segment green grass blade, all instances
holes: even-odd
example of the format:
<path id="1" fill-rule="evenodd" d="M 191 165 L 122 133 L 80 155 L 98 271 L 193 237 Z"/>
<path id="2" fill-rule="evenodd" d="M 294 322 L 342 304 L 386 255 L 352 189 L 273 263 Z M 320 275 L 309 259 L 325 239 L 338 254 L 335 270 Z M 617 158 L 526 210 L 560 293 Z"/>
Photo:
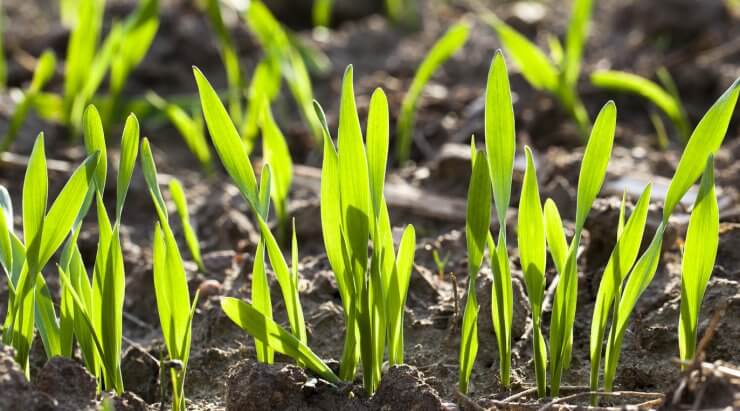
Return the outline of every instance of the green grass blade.
<path id="1" fill-rule="evenodd" d="M 157 173 L 156 166 L 148 139 L 144 138 L 141 144 L 141 164 L 144 177 L 155 207 L 158 216 L 163 225 L 169 225 L 167 207 L 160 190 L 157 178 Z"/>
<path id="2" fill-rule="evenodd" d="M 492 236 L 489 231 L 488 240 L 489 254 L 493 277 L 492 290 L 492 314 L 493 326 L 497 341 L 500 363 L 499 374 L 502 386 L 509 387 L 510 383 L 511 359 L 511 335 L 513 316 L 513 290 L 510 267 L 508 258 L 504 230 L 499 230 L 498 244 L 494 244 Z"/>
<path id="3" fill-rule="evenodd" d="M 124 390 L 121 369 L 122 325 L 125 281 L 123 259 L 119 235 L 119 226 L 115 224 L 111 237 L 101 291 L 102 291 L 101 320 L 102 320 L 101 337 L 105 354 L 104 363 L 107 370 L 105 385 L 108 389 L 114 389 L 119 396 Z"/>
<path id="4" fill-rule="evenodd" d="M 510 200 L 514 158 L 516 145 L 513 107 L 506 63 L 501 52 L 497 51 L 490 67 L 486 89 L 485 120 L 485 133 L 489 170 L 498 219 L 501 225 L 505 227 L 506 213 Z"/>
<path id="5" fill-rule="evenodd" d="M 580 73 L 580 68 L 582 59 L 583 51 L 588 34 L 593 3 L 593 0 L 573 0 L 572 10 L 566 36 L 564 60 L 563 63 L 563 74 L 565 83 L 571 88 L 575 87 Z"/>
<path id="6" fill-rule="evenodd" d="M 369 171 L 371 198 L 375 219 L 377 220 L 380 214 L 381 203 L 384 195 L 383 192 L 387 163 L 389 140 L 389 119 L 388 102 L 385 94 L 382 89 L 377 88 L 373 93 L 371 98 L 367 124 L 367 159 Z"/>
<path id="7" fill-rule="evenodd" d="M 34 313 L 36 326 L 42 341 L 47 358 L 51 358 L 62 355 L 59 324 L 52 298 L 43 276 L 39 275 L 36 277 L 35 296 L 35 311 Z"/>
<path id="8" fill-rule="evenodd" d="M 43 135 L 41 132 L 36 140 L 31 153 L 25 175 L 23 185 L 22 209 L 23 221 L 23 233 L 24 240 L 27 246 L 31 245 L 34 241 L 39 241 L 43 230 L 43 224 L 47 205 L 48 187 L 48 179 Z M 37 264 L 37 254 L 28 257 L 33 259 L 28 263 L 32 267 Z"/>
<path id="9" fill-rule="evenodd" d="M 397 157 L 400 164 L 409 160 L 416 109 L 419 98 L 425 86 L 437 70 L 443 64 L 463 46 L 467 40 L 470 30 L 470 24 L 462 22 L 451 26 L 445 34 L 433 45 L 416 71 L 414 78 L 403 101 L 397 127 L 398 144 L 397 149 Z"/>
<path id="10" fill-rule="evenodd" d="M 210 149 L 205 136 L 200 112 L 197 113 L 197 118 L 191 118 L 189 114 L 182 108 L 175 104 L 168 102 L 154 92 L 149 92 L 146 96 L 147 101 L 159 110 L 166 116 L 168 120 L 179 132 L 188 148 L 195 157 L 206 172 L 210 172 L 213 168 Z"/>
<path id="11" fill-rule="evenodd" d="M 314 26 L 321 27 L 328 27 L 331 20 L 331 16 L 334 0 L 318 0 L 314 2 L 312 9 L 312 21 Z"/>
<path id="12" fill-rule="evenodd" d="M 83 139 L 86 151 L 90 154 L 100 151 L 100 157 L 95 174 L 95 183 L 97 191 L 103 193 L 105 189 L 107 178 L 107 156 L 106 141 L 102 122 L 99 114 L 94 105 L 89 105 L 86 109 L 83 115 Z"/>
<path id="13" fill-rule="evenodd" d="M 611 254 L 601 279 L 594 307 L 590 338 L 591 380 L 591 391 L 598 391 L 599 373 L 603 348 L 603 341 L 610 313 L 620 292 L 624 279 L 631 269 L 637 258 L 645 228 L 649 206 L 652 186 L 648 185 L 643 192 L 625 226 L 624 223 L 624 199 L 620 213 L 620 219 L 617 242 Z"/>
<path id="14" fill-rule="evenodd" d="M 258 221 L 265 246 L 270 262 L 279 284 L 282 292 L 291 329 L 293 333 L 304 345 L 307 341 L 305 322 L 302 309 L 300 302 L 297 282 L 295 282 L 288 266 L 277 242 L 275 238 L 270 231 L 268 226 L 261 216 L 257 216 Z"/>
<path id="15" fill-rule="evenodd" d="M 477 274 L 481 266 L 486 245 L 487 237 L 489 233 L 491 201 L 491 186 L 489 178 L 488 167 L 486 158 L 483 152 L 479 150 L 473 158 L 473 168 L 468 193 L 466 220 L 466 239 L 468 254 L 468 275 L 473 279 Z M 474 146 L 473 142 L 470 147 Z"/>
<path id="16" fill-rule="evenodd" d="M 207 272 L 202 259 L 198 237 L 190 221 L 190 214 L 188 208 L 185 194 L 181 184 L 177 179 L 173 178 L 169 183 L 169 189 L 171 197 L 176 206 L 176 210 L 181 221 L 184 236 L 191 256 L 201 272 Z"/>
<path id="17" fill-rule="evenodd" d="M 498 18 L 494 15 L 489 13 L 482 16 L 486 22 L 495 29 L 504 47 L 517 65 L 521 73 L 528 82 L 534 87 L 538 89 L 542 89 L 551 93 L 557 93 L 559 85 L 559 72 L 547 55 L 539 49 L 536 45 L 521 34 Z"/>
<path id="18" fill-rule="evenodd" d="M 322 235 L 327 256 L 336 278 L 341 298 L 345 307 L 349 306 L 354 294 L 354 283 L 352 277 L 347 277 L 342 250 L 342 226 L 339 184 L 339 162 L 337 153 L 328 130 L 324 125 L 324 142 L 321 181 L 320 210 L 321 214 Z M 315 102 L 316 113 L 325 126 L 326 122 L 322 108 Z"/>
<path id="19" fill-rule="evenodd" d="M 711 155 L 706 166 L 687 230 L 682 262 L 682 286 L 681 305 L 679 323 L 679 351 L 681 360 L 690 361 L 694 356 L 697 340 L 697 329 L 701 305 L 707 285 L 713 270 L 719 241 L 719 214 L 716 194 L 714 188 L 714 163 Z"/>
<path id="20" fill-rule="evenodd" d="M 404 361 L 404 334 L 403 330 L 404 308 L 413 267 L 416 242 L 414 226 L 408 224 L 402 236 L 389 289 L 388 303 L 387 307 L 389 320 L 388 324 L 389 336 L 389 344 L 388 348 L 389 356 L 389 364 L 393 365 L 402 364 Z"/>
<path id="21" fill-rule="evenodd" d="M 260 240 L 255 251 L 255 258 L 252 273 L 252 303 L 254 308 L 267 319 L 272 320 L 273 316 L 272 309 L 272 305 L 268 281 L 265 269 L 265 261 L 264 240 Z M 255 345 L 258 361 L 269 364 L 272 364 L 274 360 L 274 352 L 268 345 L 263 342 L 267 339 L 265 335 L 260 338 L 255 338 Z"/>
<path id="22" fill-rule="evenodd" d="M 65 71 L 64 93 L 65 97 L 65 104 L 70 109 L 74 98 L 82 88 L 89 69 L 93 62 L 99 39 L 103 21 L 104 2 L 96 0 L 79 0 L 77 7 L 77 15 L 76 24 L 72 30 L 68 41 Z"/>
<path id="23" fill-rule="evenodd" d="M 130 183 L 136 164 L 140 140 L 139 124 L 137 119 L 134 114 L 130 114 L 127 119 L 125 124 L 121 142 L 120 153 L 120 160 L 118 170 L 116 189 L 116 222 L 120 222 L 126 197 Z"/>
<path id="24" fill-rule="evenodd" d="M 348 246 L 352 266 L 348 267 L 355 279 L 355 286 L 358 291 L 367 270 L 368 255 L 369 221 L 371 202 L 367 160 L 354 96 L 352 66 L 348 66 L 344 76 L 340 105 L 338 151 L 339 192 L 341 193 L 341 207 L 342 225 Z"/>
<path id="25" fill-rule="evenodd" d="M 65 237 L 69 234 L 78 215 L 84 203 L 98 163 L 99 155 L 95 153 L 88 157 L 76 170 L 62 189 L 50 208 L 45 219 L 54 223 L 44 225 L 41 241 L 38 261 L 41 266 L 45 265 L 63 242 Z"/>
<path id="26" fill-rule="evenodd" d="M 650 244 L 638 260 L 630 273 L 621 296 L 617 302 L 616 317 L 612 319 L 612 325 L 605 355 L 604 376 L 604 388 L 607 392 L 612 390 L 617 366 L 619 359 L 623 337 L 627 327 L 629 317 L 639 297 L 653 278 L 659 264 L 665 226 L 661 224 L 655 234 Z"/>
<path id="27" fill-rule="evenodd" d="M 237 51 L 233 40 L 223 20 L 221 13 L 220 4 L 220 0 L 207 0 L 206 4 L 206 9 L 209 20 L 217 36 L 221 52 L 221 56 L 226 72 L 228 87 L 229 112 L 236 123 L 240 123 L 241 111 L 241 97 L 243 86 L 243 80 Z"/>
<path id="28" fill-rule="evenodd" d="M 533 326 L 539 330 L 545 289 L 546 239 L 544 217 L 540 198 L 536 171 L 530 148 L 525 146 L 527 161 L 519 205 L 518 222 L 518 242 L 521 265 L 532 312 Z M 538 396 L 543 398 L 546 394 L 546 354 L 546 350 L 540 332 L 535 333 L 540 337 L 533 338 L 533 350 L 536 354 L 534 358 Z"/>
<path id="29" fill-rule="evenodd" d="M 458 387 L 462 393 L 467 393 L 478 349 L 478 328 L 477 321 L 479 308 L 475 291 L 475 282 L 469 280 L 466 305 L 464 310 L 462 328 L 462 332 L 459 359 L 459 380 Z"/>
<path id="30" fill-rule="evenodd" d="M 546 230 L 547 245 L 558 273 L 564 272 L 568 251 L 568 245 L 561 218 L 556 205 L 552 199 L 547 199 L 544 208 L 544 219 Z"/>
<path id="31" fill-rule="evenodd" d="M 193 68 L 200 96 L 201 104 L 208 129 L 217 152 L 226 170 L 237 185 L 245 199 L 252 205 L 257 204 L 257 183 L 255 174 L 240 137 L 228 113 L 221 102 L 217 94 L 208 81 L 198 69 Z"/>
<path id="32" fill-rule="evenodd" d="M 221 304 L 224 313 L 241 328 L 256 339 L 266 335 L 264 342 L 276 351 L 288 356 L 304 364 L 322 378 L 332 383 L 339 383 L 339 379 L 323 361 L 309 348 L 292 334 L 284 330 L 273 321 L 265 317 L 257 310 L 250 305 L 234 298 L 227 297 L 222 299 Z"/>
<path id="33" fill-rule="evenodd" d="M 579 176 L 577 198 L 576 223 L 576 237 L 580 236 L 580 232 L 584 224 L 593 202 L 600 190 L 604 180 L 612 149 L 616 127 L 616 105 L 610 100 L 602 109 L 596 119 L 584 153 Z"/>
<path id="34" fill-rule="evenodd" d="M 276 59 L 268 57 L 264 57 L 255 68 L 247 90 L 248 103 L 246 109 L 240 129 L 240 133 L 247 149 L 249 155 L 255 143 L 257 137 L 260 113 L 263 110 L 261 106 L 265 100 L 271 103 L 276 99 L 280 91 L 281 83 L 280 67 Z"/>
<path id="35" fill-rule="evenodd" d="M 599 70 L 591 74 L 591 81 L 596 87 L 609 89 L 636 94 L 650 101 L 667 115 L 681 133 L 686 133 L 688 126 L 688 121 L 685 116 L 681 102 L 657 84 L 645 78 L 628 72 L 605 70 Z"/>
<path id="36" fill-rule="evenodd" d="M 103 348 L 103 344 L 97 335 L 93 321 L 83 300 L 76 291 L 68 275 L 58 265 L 59 277 L 61 282 L 65 284 L 65 288 L 69 290 L 76 308 L 76 322 L 79 318 L 79 323 L 81 326 L 78 333 L 78 338 L 84 341 L 89 339 L 94 345 L 96 355 L 102 358 L 106 356 Z M 97 374 L 95 371 L 93 374 Z"/>
<path id="37" fill-rule="evenodd" d="M 475 142 L 471 140 L 472 160 L 472 173 L 468 193 L 466 220 L 466 237 L 468 257 L 468 275 L 467 300 L 463 317 L 461 344 L 459 358 L 460 367 L 459 378 L 459 387 L 462 392 L 467 392 L 472 371 L 478 348 L 477 319 L 479 308 L 476 295 L 476 281 L 478 272 L 482 263 L 487 238 L 489 234 L 490 214 L 492 195 L 486 156 L 482 151 L 475 152 Z"/>
<path id="38" fill-rule="evenodd" d="M 694 130 L 685 148 L 669 187 L 663 211 L 663 221 L 667 222 L 674 209 L 684 195 L 695 182 L 703 172 L 707 159 L 718 150 L 725 136 L 740 93 L 740 78 L 738 78 L 718 99 L 706 113 Z"/>

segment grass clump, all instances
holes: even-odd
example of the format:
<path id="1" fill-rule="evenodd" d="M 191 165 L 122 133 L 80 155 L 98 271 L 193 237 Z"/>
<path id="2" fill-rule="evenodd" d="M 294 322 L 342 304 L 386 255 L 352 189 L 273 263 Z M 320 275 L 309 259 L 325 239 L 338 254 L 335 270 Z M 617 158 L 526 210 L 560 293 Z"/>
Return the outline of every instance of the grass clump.
<path id="1" fill-rule="evenodd" d="M 604 377 L 603 386 L 606 391 L 612 390 L 620 354 L 622 341 L 632 312 L 639 298 L 653 279 L 659 263 L 663 237 L 671 215 L 680 201 L 702 174 L 706 175 L 699 199 L 711 202 L 710 186 L 711 172 L 708 168 L 713 166 L 711 158 L 719 148 L 725 136 L 740 93 L 740 78 L 725 91 L 703 117 L 694 130 L 685 148 L 670 184 L 664 204 L 661 221 L 649 245 L 633 265 L 622 267 L 620 273 L 629 273 L 619 282 L 611 285 L 607 284 L 605 295 L 611 289 L 615 290 L 613 300 L 606 299 L 600 309 L 604 312 L 612 311 L 611 325 L 604 356 Z M 686 296 L 682 290 L 682 310 L 688 310 L 681 318 L 687 328 L 695 318 L 693 312 L 698 316 L 698 303 L 706 276 L 707 266 L 712 258 L 712 246 L 694 257 L 690 250 L 686 268 L 696 263 L 695 270 L 683 277 L 693 285 Z M 599 365 L 597 361 L 601 358 L 600 339 L 592 336 L 592 370 L 591 383 L 593 387 L 598 385 Z M 595 317 L 609 315 L 595 312 L 594 323 L 605 328 L 605 319 Z M 678 338 L 687 350 L 682 352 L 687 353 L 690 341 L 687 334 Z M 708 226 L 701 229 L 709 236 L 711 228 Z M 598 294 L 602 294 L 601 288 L 610 280 L 603 280 Z M 693 306 L 696 310 L 689 314 L 688 305 Z M 712 206 L 702 205 L 699 212 L 704 213 L 703 208 Z M 711 210 L 707 210 L 705 215 L 710 219 Z M 692 230 L 692 243 L 696 232 Z M 689 284 L 682 282 L 682 289 Z"/>
<path id="2" fill-rule="evenodd" d="M 467 298 L 463 316 L 461 343 L 459 359 L 460 366 L 458 387 L 462 393 L 467 393 L 478 348 L 478 321 L 479 305 L 477 299 L 476 285 L 477 275 L 482 264 L 489 234 L 491 199 L 491 187 L 488 169 L 487 159 L 484 152 L 476 150 L 474 141 L 471 141 L 471 150 L 472 173 L 468 191 L 466 218 L 466 238 L 468 258 L 468 279 Z"/>
<path id="3" fill-rule="evenodd" d="M 173 410 L 182 411 L 186 409 L 184 386 L 190 350 L 192 321 L 198 299 L 198 292 L 191 302 L 183 261 L 172 230 L 169 223 L 167 208 L 159 188 L 155 163 L 148 140 L 144 139 L 141 146 L 142 156 L 142 167 L 147 185 L 155 207 L 159 222 L 155 225 L 153 247 L 153 277 L 158 312 L 169 363 L 175 362 L 177 366 L 170 367 L 170 374 L 172 385 Z M 192 236 L 189 236 L 187 212 L 183 215 L 184 194 L 178 183 L 170 183 L 170 190 L 178 212 L 183 220 L 187 242 L 192 247 Z M 198 252 L 198 264 L 202 267 Z"/>
<path id="4" fill-rule="evenodd" d="M 64 247 L 58 271 L 62 282 L 61 324 L 71 323 L 71 328 L 80 348 L 86 368 L 94 375 L 103 389 L 122 393 L 124 388 L 121 370 L 122 321 L 125 290 L 125 276 L 120 235 L 121 220 L 125 201 L 138 154 L 139 134 L 139 124 L 133 114 L 127 119 L 121 142 L 121 153 L 116 182 L 116 204 L 112 223 L 103 201 L 103 195 L 107 180 L 107 156 L 106 141 L 100 116 L 94 106 L 89 106 L 84 113 L 84 142 L 88 153 L 99 152 L 101 156 L 94 173 L 94 189 L 89 192 L 85 206 L 78 215 L 69 238 Z M 99 236 L 91 280 L 88 276 L 77 242 L 84 218 L 94 201 L 96 209 Z"/>
<path id="5" fill-rule="evenodd" d="M 9 298 L 7 315 L 3 324 L 3 343 L 12 346 L 16 352 L 16 360 L 29 376 L 29 354 L 36 324 L 36 296 L 48 297 L 41 272 L 72 229 L 76 218 L 84 203 L 98 162 L 99 154 L 94 152 L 75 170 L 47 212 L 48 178 L 43 134 L 38 135 L 32 151 L 23 183 L 22 213 L 23 217 L 23 241 L 13 230 L 13 213 L 9 196 L 3 195 L 3 212 L 0 218 L 0 241 L 3 267 L 8 277 Z M 45 339 L 45 348 L 48 354 L 61 355 L 62 350 L 57 323 L 42 324 L 39 332 L 50 331 Z M 54 308 L 48 303 L 42 303 L 42 308 Z"/>
<path id="6" fill-rule="evenodd" d="M 681 298 L 679 324 L 679 349 L 680 359 L 687 362 L 693 359 L 696 352 L 698 319 L 701 305 L 705 291 L 713 270 L 719 242 L 719 214 L 716 194 L 714 188 L 714 165 L 713 156 L 710 156 L 702 176 L 699 191 L 690 218 L 683 250 Z"/>
<path id="7" fill-rule="evenodd" d="M 334 146 L 321 108 L 317 104 L 316 111 L 324 131 L 324 154 L 321 179 L 321 211 L 322 231 L 327 255 L 335 275 L 344 307 L 346 329 L 343 352 L 340 364 L 340 377 L 347 382 L 354 379 L 358 363 L 362 361 L 363 381 L 367 393 L 372 393 L 377 389 L 381 376 L 381 368 L 387 343 L 389 365 L 401 364 L 404 358 L 403 343 L 403 313 L 415 251 L 415 231 L 411 224 L 405 228 L 397 254 L 394 247 L 388 211 L 383 192 L 389 143 L 388 106 L 386 95 L 378 88 L 371 98 L 367 124 L 365 145 L 355 102 L 352 65 L 344 73 L 341 95 L 337 151 Z M 368 241 L 372 241 L 372 255 L 368 249 Z"/>

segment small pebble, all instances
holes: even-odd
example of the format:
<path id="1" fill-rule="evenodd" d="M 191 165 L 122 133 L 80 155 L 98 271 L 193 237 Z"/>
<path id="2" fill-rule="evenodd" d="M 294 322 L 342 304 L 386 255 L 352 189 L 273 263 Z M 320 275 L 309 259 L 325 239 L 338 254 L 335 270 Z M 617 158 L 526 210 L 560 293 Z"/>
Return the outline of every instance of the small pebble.
<path id="1" fill-rule="evenodd" d="M 199 290 L 201 298 L 207 298 L 211 296 L 220 295 L 223 288 L 221 283 L 213 279 L 203 280 L 199 287 Z"/>

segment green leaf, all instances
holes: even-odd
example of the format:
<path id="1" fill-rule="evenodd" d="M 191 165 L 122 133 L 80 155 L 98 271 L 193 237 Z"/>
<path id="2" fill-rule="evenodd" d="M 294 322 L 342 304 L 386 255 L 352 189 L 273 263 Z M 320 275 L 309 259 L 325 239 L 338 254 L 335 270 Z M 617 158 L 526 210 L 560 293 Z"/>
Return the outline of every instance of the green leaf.
<path id="1" fill-rule="evenodd" d="M 23 184 L 23 199 L 22 203 L 24 240 L 27 246 L 31 245 L 35 241 L 40 241 L 47 204 L 48 188 L 48 179 L 45 154 L 43 133 L 39 133 L 34 145 L 29 159 Z M 28 257 L 33 258 L 29 262 L 30 268 L 37 269 L 38 261 L 37 251 Z"/>
<path id="2" fill-rule="evenodd" d="M 639 297 L 653 278 L 659 264 L 665 226 L 661 224 L 658 228 L 650 244 L 637 261 L 629 275 L 616 310 L 616 318 L 612 319 L 612 326 L 605 356 L 604 387 L 609 392 L 612 388 L 621 349 L 622 340 L 627 326 L 629 317 Z"/>
<path id="3" fill-rule="evenodd" d="M 475 294 L 475 282 L 469 277 L 467 300 L 463 316 L 461 343 L 459 357 L 459 362 L 460 366 L 458 387 L 462 393 L 467 393 L 470 380 L 478 349 L 478 320 L 477 320 L 479 308 Z"/>
<path id="4" fill-rule="evenodd" d="M 315 107 L 317 115 L 324 126 L 324 142 L 321 178 L 320 206 L 322 234 L 327 257 L 334 272 L 341 297 L 345 306 L 349 305 L 354 293 L 354 283 L 352 278 L 347 275 L 342 250 L 342 226 L 339 184 L 338 156 L 331 140 L 322 108 L 315 102 Z"/>
<path id="5" fill-rule="evenodd" d="M 127 119 L 125 124 L 121 142 L 119 167 L 118 169 L 116 199 L 116 222 L 120 222 L 125 201 L 129 186 L 135 167 L 138 154 L 140 136 L 139 133 L 139 124 L 134 114 L 130 114 Z"/>
<path id="6" fill-rule="evenodd" d="M 220 0 L 207 0 L 206 5 L 206 9 L 207 15 L 218 39 L 221 56 L 226 72 L 228 87 L 229 112 L 236 122 L 239 123 L 241 114 L 241 95 L 243 87 L 243 80 L 237 51 L 233 40 L 223 20 L 221 13 L 220 4 Z"/>
<path id="7" fill-rule="evenodd" d="M 111 237 L 101 290 L 102 294 L 101 317 L 101 338 L 105 355 L 103 362 L 107 370 L 105 384 L 108 389 L 114 389 L 119 394 L 123 392 L 123 384 L 120 365 L 121 359 L 122 333 L 122 327 L 125 281 L 123 259 L 119 236 L 119 226 L 115 224 Z"/>
<path id="8" fill-rule="evenodd" d="M 558 273 L 564 272 L 568 251 L 568 245 L 564 231 L 562 221 L 556 205 L 551 199 L 547 199 L 544 208 L 544 219 L 546 230 L 547 244 L 552 258 Z"/>
<path id="9" fill-rule="evenodd" d="M 64 89 L 65 101 L 71 105 L 71 101 L 82 88 L 95 55 L 103 20 L 104 3 L 97 0 L 79 0 L 77 7 L 77 22 L 70 34 L 67 48 Z"/>
<path id="10" fill-rule="evenodd" d="M 161 223 L 164 225 L 169 225 L 168 220 L 167 206 L 163 198 L 159 187 L 156 167 L 148 139 L 144 138 L 141 144 L 141 164 L 144 177 L 148 188 L 153 200 L 154 206 Z"/>
<path id="11" fill-rule="evenodd" d="M 390 283 L 387 307 L 389 342 L 388 352 L 390 365 L 402 364 L 404 361 L 404 334 L 403 329 L 404 309 L 413 266 L 416 243 L 415 232 L 413 225 L 408 225 L 405 229 L 402 236 Z"/>
<path id="12" fill-rule="evenodd" d="M 600 190 L 605 177 L 608 164 L 611 154 L 616 126 L 616 106 L 613 101 L 609 101 L 602 109 L 596 119 L 584 153 L 579 175 L 577 199 L 576 222 L 576 236 L 579 236 L 593 202 Z"/>
<path id="13" fill-rule="evenodd" d="M 262 104 L 266 101 L 272 103 L 279 94 L 281 83 L 280 68 L 278 63 L 274 58 L 264 57 L 255 68 L 247 90 L 248 102 L 245 114 L 240 129 L 241 134 L 249 155 L 254 145 L 254 141 L 257 136 L 258 126 L 262 109 Z"/>
<path id="14" fill-rule="evenodd" d="M 521 267 L 523 271 L 525 283 L 532 308 L 533 316 L 539 317 L 542 307 L 542 301 L 544 297 L 546 253 L 545 227 L 542 208 L 540 200 L 536 170 L 529 147 L 525 147 L 527 162 L 519 204 L 518 223 L 518 241 Z"/>
<path id="15" fill-rule="evenodd" d="M 591 74 L 591 82 L 597 87 L 610 89 L 637 94 L 649 100 L 666 114 L 676 126 L 680 132 L 687 133 L 688 125 L 688 121 L 685 115 L 681 102 L 657 84 L 645 78 L 628 72 L 605 70 L 599 70 Z"/>
<path id="16" fill-rule="evenodd" d="M 617 242 L 611 254 L 602 276 L 594 307 L 590 339 L 591 377 L 591 390 L 598 390 L 599 374 L 599 369 L 601 361 L 604 334 L 606 330 L 608 318 L 617 297 L 621 291 L 622 284 L 637 258 L 644 232 L 648 213 L 652 186 L 648 185 L 643 192 L 626 224 L 623 223 L 624 213 L 624 199 L 620 213 L 620 221 Z"/>
<path id="17" fill-rule="evenodd" d="M 714 158 L 710 156 L 703 174 L 699 191 L 689 222 L 684 245 L 682 264 L 682 286 L 681 305 L 679 323 L 679 350 L 681 360 L 690 361 L 694 356 L 697 340 L 697 329 L 700 309 L 706 288 L 714 268 L 719 240 L 719 214 L 717 200 L 714 187 Z"/>
<path id="18" fill-rule="evenodd" d="M 573 0 L 572 10 L 566 36 L 565 52 L 563 64 L 563 73 L 565 84 L 572 88 L 576 85 L 579 76 L 582 57 L 584 47 L 588 33 L 593 3 L 593 0 Z"/>
<path id="19" fill-rule="evenodd" d="M 198 238 L 195 231 L 190 222 L 190 216 L 184 191 L 180 182 L 174 177 L 169 183 L 169 188 L 170 194 L 174 203 L 181 222 L 186 243 L 193 259 L 201 272 L 206 272 L 206 270 L 201 255 Z"/>
<path id="20" fill-rule="evenodd" d="M 388 102 L 385 94 L 382 89 L 378 88 L 373 93 L 370 102 L 367 125 L 367 159 L 369 171 L 371 198 L 375 219 L 379 218 L 381 205 L 384 196 L 383 192 L 385 181 L 389 142 L 389 121 Z"/>
<path id="21" fill-rule="evenodd" d="M 463 22 L 451 26 L 445 34 L 433 45 L 416 71 L 414 78 L 403 101 L 397 127 L 398 144 L 397 155 L 399 163 L 409 160 L 417 103 L 425 86 L 437 70 L 443 64 L 463 46 L 467 40 L 470 30 L 470 24 Z"/>
<path id="22" fill-rule="evenodd" d="M 510 200 L 514 158 L 516 145 L 515 136 L 514 114 L 506 64 L 501 52 L 497 50 L 489 71 L 486 89 L 485 120 L 485 134 L 490 176 L 498 219 L 501 225 L 505 225 L 506 215 Z"/>
<path id="23" fill-rule="evenodd" d="M 544 52 L 543 52 L 533 43 L 514 29 L 492 14 L 484 14 L 482 17 L 489 25 L 495 29 L 504 47 L 510 55 L 519 68 L 521 73 L 528 82 L 534 87 L 538 89 L 543 89 L 554 94 L 558 92 L 559 82 L 559 71 L 554 65 Z"/>
<path id="24" fill-rule="evenodd" d="M 331 18 L 331 14 L 334 0 L 318 0 L 314 2 L 312 9 L 312 21 L 314 26 L 324 27 L 328 27 L 330 23 Z"/>
<path id="25" fill-rule="evenodd" d="M 341 207 L 342 225 L 348 246 L 352 265 L 350 269 L 355 278 L 355 288 L 363 283 L 368 261 L 369 220 L 371 203 L 367 160 L 354 96 L 352 66 L 348 66 L 344 76 L 340 106 L 338 148 L 338 163 L 339 185 L 341 196 Z"/>
<path id="26" fill-rule="evenodd" d="M 200 96 L 201 104 L 208 129 L 217 152 L 224 166 L 246 200 L 253 206 L 257 201 L 257 183 L 254 171 L 245 150 L 244 145 L 228 113 L 224 107 L 215 91 L 199 69 L 193 68 Z"/>
<path id="27" fill-rule="evenodd" d="M 221 300 L 221 305 L 225 314 L 241 328 L 256 339 L 266 335 L 264 342 L 276 351 L 288 356 L 304 364 L 322 378 L 332 383 L 339 383 L 339 379 L 321 359 L 302 342 L 293 335 L 280 327 L 273 321 L 267 318 L 250 305 L 234 298 L 226 297 Z"/>
<path id="28" fill-rule="evenodd" d="M 48 359 L 62 355 L 60 340 L 60 330 L 52 298 L 43 276 L 40 275 L 36 277 L 35 296 L 35 321 Z"/>
<path id="29" fill-rule="evenodd" d="M 718 150 L 725 136 L 740 93 L 740 78 L 738 78 L 719 98 L 704 116 L 694 130 L 685 148 L 669 187 L 663 211 L 663 221 L 667 222 L 673 211 L 684 195 L 700 176 L 708 158 Z"/>
<path id="30" fill-rule="evenodd" d="M 303 343 L 307 343 L 307 337 L 305 323 L 302 308 L 300 303 L 297 279 L 294 279 L 277 242 L 262 217 L 258 215 L 257 218 L 270 262 L 279 284 L 282 292 L 288 317 L 293 334 Z"/>
<path id="31" fill-rule="evenodd" d="M 154 92 L 148 92 L 146 96 L 147 100 L 159 110 L 163 112 L 172 125 L 178 130 L 188 148 L 207 172 L 211 172 L 212 164 L 211 153 L 204 132 L 201 114 L 197 112 L 197 118 L 192 118 L 184 109 L 177 105 L 166 101 Z"/>
<path id="32" fill-rule="evenodd" d="M 253 307 L 262 315 L 269 320 L 273 319 L 272 309 L 272 305 L 268 281 L 265 268 L 265 261 L 264 240 L 261 239 L 258 243 L 255 253 L 255 257 L 252 272 L 252 299 Z M 274 360 L 274 353 L 270 346 L 262 342 L 267 340 L 267 336 L 265 335 L 255 339 L 255 345 L 258 361 L 269 364 L 272 364 Z"/>
<path id="33" fill-rule="evenodd" d="M 466 236 L 468 256 L 468 274 L 471 278 L 475 278 L 481 266 L 486 245 L 487 236 L 489 235 L 491 200 L 491 186 L 489 178 L 487 161 L 483 151 L 478 151 L 473 159 L 473 168 L 468 193 L 466 220 Z M 471 147 L 474 147 L 474 142 L 471 142 Z"/>
<path id="34" fill-rule="evenodd" d="M 95 106 L 89 105 L 86 109 L 83 115 L 83 135 L 85 147 L 88 154 L 92 154 L 96 152 L 100 152 L 100 157 L 95 174 L 96 191 L 103 193 L 105 189 L 107 177 L 107 156 L 106 141 L 102 122 L 99 114 Z"/>

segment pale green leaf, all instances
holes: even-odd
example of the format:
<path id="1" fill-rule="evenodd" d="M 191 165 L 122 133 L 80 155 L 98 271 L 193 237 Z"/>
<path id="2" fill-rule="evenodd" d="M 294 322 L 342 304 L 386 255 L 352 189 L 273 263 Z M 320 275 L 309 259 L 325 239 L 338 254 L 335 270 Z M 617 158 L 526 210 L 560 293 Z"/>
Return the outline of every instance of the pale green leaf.
<path id="1" fill-rule="evenodd" d="M 700 176 L 706 164 L 707 159 L 718 150 L 725 136 L 740 93 L 740 78 L 738 78 L 722 95 L 706 113 L 694 130 L 685 148 L 669 187 L 663 211 L 663 221 L 667 222 L 674 209 L 684 195 Z"/>
<path id="2" fill-rule="evenodd" d="M 576 232 L 580 233 L 593 202 L 598 194 L 604 180 L 613 144 L 616 127 L 616 106 L 613 101 L 609 101 L 602 109 L 596 119 L 584 153 L 579 175 L 577 199 L 576 222 Z"/>
<path id="3" fill-rule="evenodd" d="M 309 348 L 292 334 L 284 330 L 273 321 L 267 318 L 250 305 L 234 298 L 227 297 L 222 299 L 221 304 L 223 310 L 229 318 L 253 337 L 266 336 L 265 343 L 276 351 L 286 355 L 304 364 L 319 376 L 332 383 L 338 383 L 339 379 L 323 361 Z"/>
<path id="4" fill-rule="evenodd" d="M 493 195 L 499 221 L 504 226 L 510 199 L 514 159 L 516 145 L 515 138 L 514 114 L 507 70 L 505 61 L 501 52 L 497 51 L 489 69 L 486 91 L 485 118 L 485 131 L 486 149 L 491 183 L 493 187 Z"/>

